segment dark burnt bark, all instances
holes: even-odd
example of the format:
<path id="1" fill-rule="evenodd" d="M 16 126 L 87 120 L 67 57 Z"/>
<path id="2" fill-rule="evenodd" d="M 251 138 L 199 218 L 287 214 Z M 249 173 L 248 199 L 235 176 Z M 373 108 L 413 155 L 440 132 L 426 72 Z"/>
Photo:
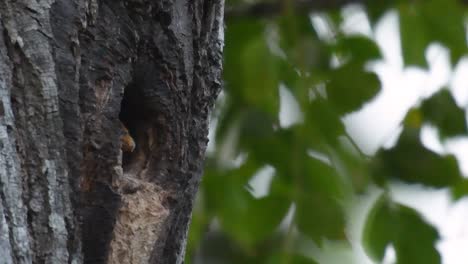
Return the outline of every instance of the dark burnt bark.
<path id="1" fill-rule="evenodd" d="M 0 263 L 182 263 L 193 200 L 201 176 L 208 129 L 208 116 L 221 85 L 224 0 L 1 0 L 0 6 L 0 164 Z M 120 138 L 123 132 L 121 122 L 127 127 L 136 143 L 134 152 L 122 152 Z"/>

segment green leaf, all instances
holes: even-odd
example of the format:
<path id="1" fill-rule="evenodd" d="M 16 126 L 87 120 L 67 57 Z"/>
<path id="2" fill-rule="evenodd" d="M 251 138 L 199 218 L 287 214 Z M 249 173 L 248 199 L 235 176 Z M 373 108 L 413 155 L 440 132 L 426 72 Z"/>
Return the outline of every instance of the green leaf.
<path id="1" fill-rule="evenodd" d="M 317 40 L 317 36 L 313 28 L 310 20 L 309 15 L 299 14 L 293 12 L 295 10 L 289 9 L 290 12 L 278 17 L 276 20 L 278 27 L 280 35 L 280 47 L 288 53 L 288 52 L 293 50 L 297 47 L 297 43 L 301 41 L 303 37 L 310 38 Z"/>
<path id="2" fill-rule="evenodd" d="M 452 63 L 456 64 L 461 57 L 466 54 L 467 48 L 466 43 L 465 20 L 465 7 L 457 0 L 430 0 L 428 1 L 424 1 L 423 10 L 425 20 L 429 34 L 431 40 L 440 42 L 448 48 L 450 49 L 451 55 Z"/>
<path id="3" fill-rule="evenodd" d="M 424 102 L 421 107 L 424 119 L 439 129 L 439 134 L 442 139 L 449 137 L 457 136 L 465 134 L 468 132 L 464 110 L 458 107 L 454 99 L 447 89 L 443 89 Z"/>
<path id="4" fill-rule="evenodd" d="M 376 74 L 363 71 L 360 65 L 348 64 L 339 68 L 331 73 L 331 77 L 329 82 L 327 85 L 327 94 L 329 99 L 339 114 L 343 114 L 358 110 L 378 93 L 381 85 L 379 79 Z"/>
<path id="5" fill-rule="evenodd" d="M 421 143 L 419 139 L 419 130 L 415 131 L 406 128 L 400 137 L 397 146 L 389 150 L 384 150 L 379 153 L 376 160 L 380 162 L 379 172 L 389 177 L 396 178 L 409 183 L 419 183 L 435 187 L 445 187 L 450 186 L 458 182 L 462 177 L 458 167 L 457 161 L 453 155 L 447 155 L 441 156 L 425 148 Z"/>
<path id="6" fill-rule="evenodd" d="M 343 173 L 346 179 L 349 179 L 354 191 L 357 193 L 361 193 L 367 190 L 368 185 L 371 181 L 369 170 L 368 163 L 364 158 L 357 147 L 350 141 L 353 139 L 349 139 L 347 141 L 341 140 L 339 144 L 335 146 L 336 156 L 334 160 L 337 167 L 343 168 L 344 169 L 340 172 Z"/>
<path id="7" fill-rule="evenodd" d="M 236 88 L 241 89 L 242 97 L 248 105 L 254 105 L 271 114 L 276 114 L 279 109 L 279 101 L 278 88 L 280 80 L 279 77 L 279 58 L 273 56 L 270 52 L 265 39 L 261 35 L 258 38 L 251 41 L 242 53 L 240 54 L 243 65 L 238 77 L 242 78 L 243 81 L 242 86 Z"/>
<path id="8" fill-rule="evenodd" d="M 320 41 L 311 23 L 309 15 L 299 14 L 295 13 L 293 9 L 288 9 L 285 13 L 276 20 L 277 22 L 279 33 L 279 45 L 286 56 L 286 61 L 290 64 L 297 70 L 307 72 L 313 69 L 314 71 L 328 69 L 330 60 L 331 50 L 324 43 Z"/>
<path id="9" fill-rule="evenodd" d="M 425 49 L 430 43 L 429 37 L 426 31 L 427 29 L 422 16 L 418 7 L 410 4 L 408 5 L 404 5 L 400 7 L 400 29 L 403 58 L 406 65 L 417 65 L 423 67 L 427 67 L 427 62 L 425 58 Z"/>
<path id="10" fill-rule="evenodd" d="M 320 97 L 317 96 L 308 106 L 306 109 L 305 122 L 305 126 L 310 135 L 310 137 L 319 141 L 323 140 L 334 145 L 336 143 L 337 137 L 345 133 L 344 125 L 341 121 L 340 117 L 335 108 L 330 105 L 330 103 Z M 307 147 L 313 147 L 312 145 Z"/>
<path id="11" fill-rule="evenodd" d="M 337 239 L 341 240 L 345 238 L 344 231 L 345 222 L 342 204 L 344 198 L 343 183 L 340 177 L 333 168 L 315 159 L 307 159 L 306 164 L 306 170 L 304 175 L 298 175 L 296 182 L 296 187 L 299 191 L 296 203 L 297 208 L 296 219 L 298 229 L 317 242 L 321 242 L 323 238 L 333 239 Z"/>
<path id="12" fill-rule="evenodd" d="M 439 238 L 437 230 L 422 219 L 420 215 L 414 210 L 408 207 L 391 202 L 386 195 L 382 195 L 374 205 L 368 215 L 363 233 L 363 245 L 366 251 L 374 260 L 379 262 L 383 259 L 387 246 L 392 245 L 396 252 L 398 264 L 424 264 L 428 263 L 433 264 L 438 264 L 442 262 L 439 254 L 435 247 L 435 244 Z"/>
<path id="13" fill-rule="evenodd" d="M 325 196 L 321 194 L 316 194 L 308 196 L 308 198 L 301 201 L 297 204 L 297 223 L 298 229 L 319 244 L 324 239 L 342 240 L 345 239 L 344 226 L 344 216 L 343 209 L 335 200 L 330 197 Z"/>
<path id="14" fill-rule="evenodd" d="M 382 55 L 378 46 L 374 41 L 365 36 L 361 35 L 354 35 L 352 36 L 346 36 L 339 38 L 337 43 L 334 45 L 333 49 L 338 56 L 348 60 L 354 65 L 362 65 L 368 61 L 380 59 Z"/>
<path id="15" fill-rule="evenodd" d="M 246 161 L 240 168 L 227 171 L 221 171 L 219 175 L 209 175 L 212 177 L 205 177 L 204 182 L 204 186 L 206 190 L 206 201 L 214 214 L 218 216 L 223 230 L 227 233 L 239 243 L 245 247 L 250 247 L 272 235 L 284 218 L 291 203 L 284 195 L 272 194 L 256 200 L 246 189 L 246 181 L 255 174 L 254 166 Z"/>
<path id="16" fill-rule="evenodd" d="M 248 253 L 246 249 L 241 247 L 226 234 L 220 231 L 216 230 L 211 230 L 209 234 L 205 236 L 203 242 L 197 250 L 193 263 L 200 263 L 200 258 L 203 263 L 218 263 L 227 264 L 248 263 L 249 259 L 247 255 Z"/>
<path id="17" fill-rule="evenodd" d="M 225 59 L 224 64 L 224 76 L 226 83 L 226 88 L 229 92 L 230 98 L 237 110 L 246 105 L 250 106 L 253 105 L 273 114 L 277 114 L 279 102 L 278 94 L 280 59 L 274 56 L 270 51 L 265 38 L 265 23 L 257 20 L 249 19 L 243 19 L 230 23 L 226 33 L 226 45 L 224 55 Z"/>
<path id="18" fill-rule="evenodd" d="M 241 20 L 231 21 L 226 29 L 226 38 L 224 52 L 224 78 L 227 84 L 226 87 L 229 91 L 229 93 L 237 98 L 241 98 L 237 92 L 240 92 L 243 83 L 243 79 L 239 78 L 239 74 L 242 70 L 244 66 L 244 62 L 240 56 L 250 43 L 255 40 L 264 35 L 265 25 L 262 21 L 251 19 L 245 19 Z"/>
<path id="19" fill-rule="evenodd" d="M 245 0 L 226 0 L 226 6 L 231 6 L 239 4 L 245 3 Z"/>
<path id="20" fill-rule="evenodd" d="M 406 128 L 413 131 L 419 131 L 421 128 L 423 124 L 423 115 L 420 109 L 415 108 L 411 108 L 406 115 L 404 120 L 403 123 Z"/>
<path id="21" fill-rule="evenodd" d="M 464 197 L 467 195 L 468 195 L 468 179 L 464 178 L 460 180 L 460 181 L 453 185 L 451 190 L 452 198 L 456 200 Z"/>
<path id="22" fill-rule="evenodd" d="M 250 159 L 248 159 L 238 168 L 231 169 L 225 168 L 209 167 L 205 169 L 202 185 L 205 195 L 203 200 L 208 214 L 212 215 L 217 214 L 222 214 L 228 217 L 236 211 L 245 208 L 251 196 L 245 188 L 249 180 L 261 166 Z"/>
<path id="23" fill-rule="evenodd" d="M 244 225 L 242 228 L 249 232 L 253 242 L 261 241 L 267 237 L 272 235 L 286 215 L 287 211 L 290 206 L 290 201 L 281 196 L 270 195 L 262 198 L 251 200 L 244 219 L 242 221 Z"/>
<path id="24" fill-rule="evenodd" d="M 292 131 L 284 129 L 278 127 L 276 120 L 274 119 L 267 113 L 250 109 L 251 110 L 244 113 L 241 126 L 240 144 L 243 150 L 249 153 L 249 157 L 261 164 L 268 164 L 274 167 L 282 173 L 288 174 L 291 161 L 290 157 L 294 155 L 297 152 L 305 153 L 305 148 L 300 146 L 296 149 L 292 149 L 292 142 L 293 138 Z M 284 153 L 290 153 L 286 157 Z"/>
<path id="25" fill-rule="evenodd" d="M 270 255 L 266 263 L 269 264 L 282 264 L 286 263 L 297 264 L 317 264 L 319 263 L 311 259 L 297 254 L 287 253 L 272 253 L 274 254 Z"/>
<path id="26" fill-rule="evenodd" d="M 366 9 L 370 22 L 373 24 L 379 20 L 377 19 L 380 19 L 384 13 L 388 11 L 391 7 L 393 7 L 396 1 L 394 0 L 381 0 L 379 1 L 369 1 L 366 5 Z"/>
<path id="27" fill-rule="evenodd" d="M 367 217 L 363 232 L 363 245 L 366 251 L 371 258 L 376 261 L 381 261 L 384 256 L 386 248 L 392 241 L 392 235 L 397 228 L 393 222 L 392 224 L 392 218 L 393 216 L 391 211 L 386 196 L 381 196 L 376 202 L 373 207 L 370 211 Z"/>
<path id="28" fill-rule="evenodd" d="M 435 245 L 439 237 L 437 230 L 432 226 L 423 220 L 419 214 L 415 210 L 399 204 L 395 210 L 397 229 L 394 235 L 394 246 L 397 254 L 397 264 L 441 264 L 441 258 L 439 253 L 435 247 Z"/>
<path id="29" fill-rule="evenodd" d="M 411 64 L 419 65 L 424 67 L 427 66 L 424 55 L 425 50 L 430 43 L 434 42 L 438 42 L 448 47 L 451 52 L 452 63 L 456 63 L 460 57 L 466 53 L 466 44 L 464 24 L 464 8 L 460 5 L 459 1 L 453 0 L 426 0 L 401 4 L 399 9 L 400 13 L 400 28 L 403 54 L 404 60 L 406 65 Z"/>

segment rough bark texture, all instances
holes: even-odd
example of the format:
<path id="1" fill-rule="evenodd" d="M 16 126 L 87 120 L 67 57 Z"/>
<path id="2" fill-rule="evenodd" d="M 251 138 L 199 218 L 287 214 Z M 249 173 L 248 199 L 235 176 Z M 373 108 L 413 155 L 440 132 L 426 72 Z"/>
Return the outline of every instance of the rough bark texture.
<path id="1" fill-rule="evenodd" d="M 224 0 L 0 0 L 0 263 L 182 263 L 193 200 L 201 175 L 207 138 L 209 112 L 221 86 Z M 127 127 L 136 143 L 134 152 L 122 152 L 120 138 L 123 132 L 121 122 Z"/>

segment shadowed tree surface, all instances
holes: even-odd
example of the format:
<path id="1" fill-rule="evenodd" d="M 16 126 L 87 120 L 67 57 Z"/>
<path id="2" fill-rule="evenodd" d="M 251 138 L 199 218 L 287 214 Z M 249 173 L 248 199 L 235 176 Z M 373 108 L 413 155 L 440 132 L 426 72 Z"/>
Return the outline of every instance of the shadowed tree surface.
<path id="1" fill-rule="evenodd" d="M 0 158 L 0 263 L 182 263 L 193 199 L 199 183 L 207 140 L 209 112 L 220 89 L 224 27 L 223 16 L 224 2 L 220 0 L 164 0 L 160 1 L 134 0 L 59 0 L 31 1 L 2 0 L 0 4 Z M 137 144 L 134 152 L 122 152 L 120 138 L 125 133 L 122 122 Z"/>

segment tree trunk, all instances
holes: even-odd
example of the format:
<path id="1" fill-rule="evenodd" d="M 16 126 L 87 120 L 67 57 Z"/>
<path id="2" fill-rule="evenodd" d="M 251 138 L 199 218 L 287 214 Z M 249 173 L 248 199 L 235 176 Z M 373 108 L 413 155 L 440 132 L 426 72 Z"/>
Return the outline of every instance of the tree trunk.
<path id="1" fill-rule="evenodd" d="M 201 176 L 207 137 L 209 114 L 221 85 L 224 0 L 0 0 L 0 158 L 0 263 L 182 263 L 193 200 Z M 121 148 L 126 126 L 136 145 L 134 150 Z"/>

